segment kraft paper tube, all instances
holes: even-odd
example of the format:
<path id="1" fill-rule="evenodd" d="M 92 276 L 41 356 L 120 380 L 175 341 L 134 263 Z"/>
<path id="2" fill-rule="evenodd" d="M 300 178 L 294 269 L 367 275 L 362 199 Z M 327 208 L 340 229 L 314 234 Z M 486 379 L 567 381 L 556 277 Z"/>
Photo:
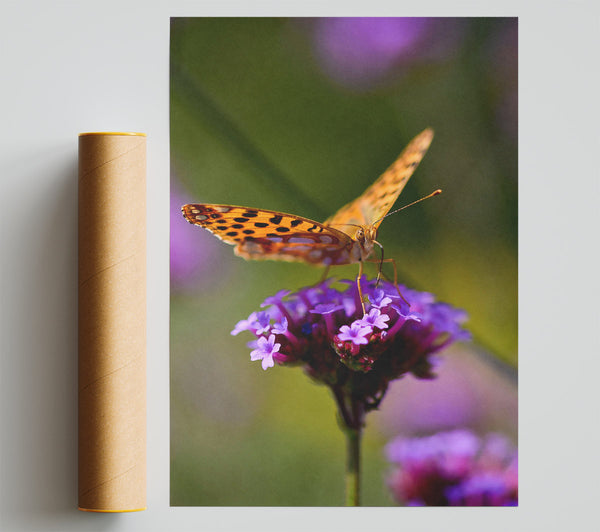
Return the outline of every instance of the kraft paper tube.
<path id="1" fill-rule="evenodd" d="M 79 452 L 79 474 L 78 505 L 80 510 L 102 512 L 142 511 L 146 506 L 146 210 L 145 202 L 146 138 L 142 133 L 84 133 L 79 136 Z"/>

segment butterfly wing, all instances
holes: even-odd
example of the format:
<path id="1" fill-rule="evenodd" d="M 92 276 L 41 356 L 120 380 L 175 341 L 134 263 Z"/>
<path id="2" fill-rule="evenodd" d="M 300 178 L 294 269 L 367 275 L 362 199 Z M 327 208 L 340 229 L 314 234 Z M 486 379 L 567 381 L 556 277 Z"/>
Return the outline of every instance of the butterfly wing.
<path id="1" fill-rule="evenodd" d="M 433 138 L 433 133 L 432 129 L 426 129 L 413 139 L 402 152 L 393 164 L 358 198 L 344 206 L 323 223 L 327 226 L 332 226 L 354 237 L 358 228 L 344 224 L 351 224 L 363 226 L 368 225 L 373 225 L 377 228 L 384 217 L 392 207 L 426 152 Z"/>
<path id="2" fill-rule="evenodd" d="M 234 253 L 246 259 L 264 260 L 268 259 L 275 260 L 305 262 L 318 265 L 346 264 L 353 261 L 353 249 L 355 244 L 349 236 L 343 232 L 306 218 L 274 211 L 226 205 L 206 204 L 187 204 L 182 207 L 183 214 L 188 222 L 203 227 L 228 244 L 235 246 Z"/>

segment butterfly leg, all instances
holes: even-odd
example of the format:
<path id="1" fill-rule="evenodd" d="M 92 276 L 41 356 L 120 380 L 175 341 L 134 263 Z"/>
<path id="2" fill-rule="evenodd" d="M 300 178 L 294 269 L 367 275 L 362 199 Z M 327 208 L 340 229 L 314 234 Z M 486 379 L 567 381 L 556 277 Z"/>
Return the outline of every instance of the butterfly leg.
<path id="1" fill-rule="evenodd" d="M 361 286 L 361 280 L 363 272 L 363 260 L 359 261 L 359 270 L 358 275 L 356 279 L 357 286 L 359 298 L 361 303 L 363 314 L 365 316 L 366 312 L 362 291 Z"/>
<path id="2" fill-rule="evenodd" d="M 397 269 L 395 260 L 392 258 L 388 259 L 386 259 L 385 262 L 391 262 L 394 272 L 394 285 L 399 295 L 404 302 L 410 307 L 410 303 L 405 299 L 400 290 L 398 285 L 397 276 Z"/>
<path id="3" fill-rule="evenodd" d="M 404 302 L 410 307 L 410 303 L 405 299 L 400 290 L 398 285 L 397 278 L 397 269 L 395 260 L 393 258 L 383 259 L 383 258 L 379 260 L 371 260 L 367 261 L 380 264 L 380 268 L 377 279 L 379 282 L 379 277 L 382 273 L 386 277 L 387 277 L 383 271 L 381 267 L 384 262 L 392 264 L 394 271 L 394 276 L 393 283 L 399 295 Z"/>
<path id="4" fill-rule="evenodd" d="M 326 280 L 331 267 L 331 265 L 326 265 L 322 276 L 319 282 L 319 284 L 323 283 Z"/>

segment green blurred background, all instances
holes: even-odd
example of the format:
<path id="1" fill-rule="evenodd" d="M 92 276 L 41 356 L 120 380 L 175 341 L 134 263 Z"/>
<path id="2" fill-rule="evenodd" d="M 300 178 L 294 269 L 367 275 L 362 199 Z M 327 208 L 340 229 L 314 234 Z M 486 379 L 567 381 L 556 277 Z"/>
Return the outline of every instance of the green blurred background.
<path id="1" fill-rule="evenodd" d="M 322 271 L 306 265 L 274 262 L 247 262 L 233 255 L 232 248 L 182 219 L 179 209 L 186 202 L 222 203 L 272 209 L 322 220 L 362 192 L 392 162 L 412 137 L 428 126 L 436 130 L 432 146 L 396 204 L 396 208 L 441 187 L 443 194 L 391 217 L 382 224 L 378 239 L 399 265 L 400 281 L 467 310 L 474 345 L 454 348 L 445 357 L 455 381 L 439 379 L 462 394 L 462 413 L 441 427 L 457 425 L 458 420 L 480 431 L 500 429 L 516 439 L 517 281 L 517 21 L 513 18 L 366 20 L 247 18 L 180 18 L 171 22 L 171 504 L 176 505 L 343 505 L 344 439 L 336 424 L 334 403 L 325 387 L 314 385 L 299 369 L 276 367 L 265 372 L 249 359 L 249 334 L 229 335 L 235 324 L 258 308 L 264 298 L 282 289 L 294 290 L 319 280 Z M 386 468 L 383 446 L 397 432 L 422 433 L 437 427 L 408 419 L 402 405 L 419 404 L 430 389 L 445 403 L 442 383 L 414 383 L 407 378 L 395 384 L 380 411 L 368 416 L 363 455 L 363 504 L 392 505 L 384 483 Z M 337 277 L 355 278 L 357 265 L 332 270 Z"/>

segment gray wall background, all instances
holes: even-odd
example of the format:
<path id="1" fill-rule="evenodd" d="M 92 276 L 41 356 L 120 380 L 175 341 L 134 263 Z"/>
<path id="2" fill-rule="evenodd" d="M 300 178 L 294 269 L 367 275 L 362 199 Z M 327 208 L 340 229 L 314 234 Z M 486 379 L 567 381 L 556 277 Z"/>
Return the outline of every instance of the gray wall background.
<path id="1" fill-rule="evenodd" d="M 598 425 L 599 315 L 598 180 L 598 44 L 600 9 L 591 1 L 555 2 L 454 2 L 426 1 L 415 4 L 364 3 L 336 1 L 328 4 L 330 15 L 378 15 L 520 16 L 520 507 L 516 509 L 435 509 L 169 508 L 168 271 L 169 140 L 168 91 L 169 16 L 322 15 L 324 10 L 289 2 L 203 4 L 180 1 L 54 2 L 8 0 L 0 8 L 0 97 L 2 124 L 0 147 L 1 222 L 0 527 L 3 531 L 174 530 L 300 530 L 313 529 L 370 530 L 375 524 L 407 530 L 477 531 L 593 529 L 598 490 L 600 436 Z M 148 133 L 148 511 L 130 514 L 94 514 L 77 512 L 76 350 L 77 294 L 77 136 L 81 131 L 140 131 Z"/>

